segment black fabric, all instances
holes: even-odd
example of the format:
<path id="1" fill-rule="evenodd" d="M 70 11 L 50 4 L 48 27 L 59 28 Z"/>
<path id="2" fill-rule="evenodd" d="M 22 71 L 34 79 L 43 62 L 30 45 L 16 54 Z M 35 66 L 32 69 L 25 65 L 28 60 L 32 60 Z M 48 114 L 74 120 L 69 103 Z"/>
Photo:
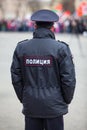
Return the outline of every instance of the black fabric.
<path id="1" fill-rule="evenodd" d="M 40 118 L 33 118 L 25 117 L 25 130 L 64 130 L 64 127 L 63 116 L 62 116 L 55 118 L 50 118 L 52 119 L 48 118 L 46 119 Z"/>
<path id="2" fill-rule="evenodd" d="M 66 114 L 68 111 L 68 104 L 72 101 L 74 93 L 76 80 L 75 79 L 75 72 L 74 65 L 72 59 L 71 52 L 68 45 L 59 41 L 58 42 L 54 39 L 54 35 L 50 30 L 42 28 L 35 30 L 34 34 L 34 38 L 30 40 L 26 40 L 19 43 L 18 44 L 14 52 L 13 61 L 12 60 L 11 71 L 12 83 L 14 87 L 16 93 L 20 101 L 23 105 L 23 114 L 29 116 L 29 117 L 40 118 L 51 118 L 58 117 L 58 116 Z"/>

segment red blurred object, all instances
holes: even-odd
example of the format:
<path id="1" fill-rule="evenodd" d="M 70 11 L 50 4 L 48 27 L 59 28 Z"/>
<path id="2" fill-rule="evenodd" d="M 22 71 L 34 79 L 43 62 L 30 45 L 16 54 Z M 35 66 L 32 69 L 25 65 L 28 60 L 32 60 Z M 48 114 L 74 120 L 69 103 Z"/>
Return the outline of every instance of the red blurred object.
<path id="1" fill-rule="evenodd" d="M 80 6 L 84 6 L 87 5 L 87 2 L 83 1 L 84 2 L 81 2 Z"/>
<path id="2" fill-rule="evenodd" d="M 71 15 L 71 12 L 68 10 L 64 12 L 64 15 L 69 16 Z"/>
<path id="3" fill-rule="evenodd" d="M 61 4 L 57 4 L 59 5 L 55 6 L 55 9 L 58 10 L 62 10 L 63 9 L 63 5 Z"/>
<path id="4" fill-rule="evenodd" d="M 87 2 L 81 2 L 76 11 L 78 16 L 81 17 L 84 15 L 87 15 Z"/>
<path id="5" fill-rule="evenodd" d="M 78 16 L 81 17 L 83 15 L 82 12 L 82 7 L 79 7 L 76 11 Z"/>

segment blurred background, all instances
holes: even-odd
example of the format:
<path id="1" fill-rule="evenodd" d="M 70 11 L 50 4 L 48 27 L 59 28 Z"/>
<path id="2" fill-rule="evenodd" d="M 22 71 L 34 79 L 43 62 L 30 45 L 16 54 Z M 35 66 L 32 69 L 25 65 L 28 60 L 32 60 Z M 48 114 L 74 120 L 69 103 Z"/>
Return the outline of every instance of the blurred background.
<path id="1" fill-rule="evenodd" d="M 32 21 L 30 19 L 31 14 L 35 11 L 39 9 L 49 9 L 57 13 L 60 17 L 59 21 L 55 23 L 54 28 L 55 26 L 54 33 L 55 31 L 56 40 L 58 40 L 66 42 L 69 46 L 71 50 L 73 56 L 73 60 L 75 65 L 76 75 L 76 80 L 77 80 L 75 93 L 74 98 L 72 102 L 69 107 L 69 112 L 68 114 L 64 116 L 65 128 L 65 130 L 87 130 L 87 0 L 0 0 L 0 130 L 24 130 L 24 117 L 22 113 L 21 114 L 22 109 L 22 105 L 18 100 L 13 88 L 11 81 L 10 68 L 12 60 L 13 53 L 16 46 L 18 42 L 23 40 L 26 39 L 31 39 L 32 37 L 32 33 L 34 30 L 34 25 Z"/>
<path id="2" fill-rule="evenodd" d="M 63 32 L 72 33 L 79 33 L 85 35 L 87 34 L 86 32 L 87 30 L 87 0 L 13 0 L 0 0 L 0 31 L 32 31 L 34 30 L 33 25 L 33 24 L 30 19 L 31 14 L 35 11 L 39 9 L 50 9 L 57 13 L 60 17 L 60 19 L 58 23 L 55 23 L 55 28 L 54 32 L 59 33 L 65 33 Z"/>

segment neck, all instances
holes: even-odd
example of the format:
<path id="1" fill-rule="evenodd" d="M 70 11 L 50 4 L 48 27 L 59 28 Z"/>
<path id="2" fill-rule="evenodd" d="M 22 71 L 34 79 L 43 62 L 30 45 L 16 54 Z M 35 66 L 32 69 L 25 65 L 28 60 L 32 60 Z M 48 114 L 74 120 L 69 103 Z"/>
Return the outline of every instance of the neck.
<path id="1" fill-rule="evenodd" d="M 50 29 L 44 28 L 39 28 L 35 29 L 35 30 L 33 34 L 33 38 L 50 38 L 55 39 L 55 35 L 54 34 Z"/>

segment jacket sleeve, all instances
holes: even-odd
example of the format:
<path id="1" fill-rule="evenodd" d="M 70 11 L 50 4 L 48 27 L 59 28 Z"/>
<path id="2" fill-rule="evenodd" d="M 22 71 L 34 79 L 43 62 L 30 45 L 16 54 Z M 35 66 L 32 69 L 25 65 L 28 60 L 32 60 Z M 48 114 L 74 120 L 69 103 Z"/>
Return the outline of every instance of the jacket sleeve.
<path id="1" fill-rule="evenodd" d="M 71 100 L 72 101 L 74 93 L 76 81 L 75 74 L 75 70 L 73 62 L 71 53 L 70 49 L 68 45 L 65 45 L 61 50 L 60 58 L 61 56 L 59 65 L 60 75 L 60 81 L 62 94 L 64 99 L 67 104 L 70 104 Z"/>
<path id="2" fill-rule="evenodd" d="M 22 98 L 23 84 L 22 75 L 21 70 L 20 61 L 18 55 L 18 46 L 17 46 L 14 52 L 13 59 L 11 67 L 11 77 L 13 86 L 18 98 L 20 101 L 21 102 L 22 102 Z"/>

